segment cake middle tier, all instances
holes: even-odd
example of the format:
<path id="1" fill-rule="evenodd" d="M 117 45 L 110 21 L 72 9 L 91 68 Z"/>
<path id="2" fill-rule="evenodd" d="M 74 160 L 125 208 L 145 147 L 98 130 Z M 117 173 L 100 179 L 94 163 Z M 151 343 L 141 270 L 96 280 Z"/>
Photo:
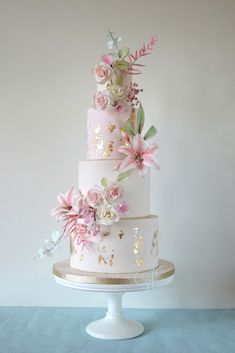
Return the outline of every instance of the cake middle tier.
<path id="1" fill-rule="evenodd" d="M 128 203 L 129 209 L 126 217 L 142 217 L 149 216 L 150 212 L 150 174 L 149 172 L 144 178 L 139 175 L 137 170 L 132 170 L 127 180 L 121 182 L 124 192 L 124 200 Z M 102 178 L 106 178 L 114 182 L 117 178 L 118 172 L 114 170 L 115 166 L 121 161 L 119 160 L 91 160 L 87 161 L 79 161 L 79 188 L 84 195 L 86 195 L 88 190 L 92 187 L 96 185 L 100 185 Z"/>

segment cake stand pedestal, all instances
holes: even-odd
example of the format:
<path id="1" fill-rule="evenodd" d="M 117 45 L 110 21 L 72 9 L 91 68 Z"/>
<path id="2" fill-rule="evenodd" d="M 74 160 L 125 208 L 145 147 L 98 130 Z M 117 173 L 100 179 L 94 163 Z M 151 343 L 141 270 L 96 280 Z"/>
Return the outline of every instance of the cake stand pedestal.
<path id="1" fill-rule="evenodd" d="M 169 284 L 173 281 L 175 269 L 173 264 L 165 260 L 160 260 L 157 268 L 153 270 L 139 273 L 121 274 L 104 274 L 82 271 L 71 268 L 69 264 L 69 260 L 67 260 L 54 264 L 53 269 L 54 278 L 58 284 L 74 289 L 97 292 L 102 292 L 106 294 L 108 299 L 108 309 L 104 318 L 92 322 L 87 326 L 86 330 L 88 334 L 94 337 L 104 339 L 116 340 L 133 338 L 142 334 L 144 330 L 144 328 L 142 324 L 136 321 L 130 320 L 124 317 L 122 311 L 122 298 L 125 292 L 129 292 L 140 291 L 152 289 Z"/>

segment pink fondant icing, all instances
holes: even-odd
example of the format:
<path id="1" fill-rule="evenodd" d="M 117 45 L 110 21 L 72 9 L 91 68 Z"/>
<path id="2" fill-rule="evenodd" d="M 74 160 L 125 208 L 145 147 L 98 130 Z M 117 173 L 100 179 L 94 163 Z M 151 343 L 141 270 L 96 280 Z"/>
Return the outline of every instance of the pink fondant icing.
<path id="1" fill-rule="evenodd" d="M 88 145 L 88 159 L 123 159 L 124 155 L 122 153 L 118 152 L 118 148 L 122 145 L 122 138 L 121 129 L 130 116 L 131 112 L 129 111 L 120 113 L 115 111 L 116 110 L 112 108 L 104 111 L 98 111 L 91 107 L 88 111 L 87 141 Z"/>

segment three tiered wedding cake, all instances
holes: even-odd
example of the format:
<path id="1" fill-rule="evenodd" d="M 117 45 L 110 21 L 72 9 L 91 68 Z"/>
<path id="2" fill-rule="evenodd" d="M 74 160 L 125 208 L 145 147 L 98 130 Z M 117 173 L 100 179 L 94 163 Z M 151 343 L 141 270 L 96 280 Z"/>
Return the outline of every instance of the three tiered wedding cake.
<path id="1" fill-rule="evenodd" d="M 156 129 L 153 125 L 143 134 L 145 118 L 144 111 L 139 99 L 139 95 L 142 91 L 132 77 L 141 73 L 139 59 L 151 53 L 156 43 L 156 37 L 152 37 L 149 42 L 132 54 L 127 47 L 119 47 L 120 38 L 116 38 L 113 33 L 109 32 L 109 53 L 102 56 L 101 60 L 92 70 L 97 86 L 97 90 L 93 100 L 93 107 L 88 109 L 87 124 L 87 160 L 79 162 L 79 191 L 77 195 L 73 188 L 66 194 L 60 194 L 58 198 L 60 205 L 51 212 L 62 223 L 63 233 L 54 232 L 52 240 L 46 244 L 44 249 L 40 249 L 39 255 L 49 254 L 55 245 L 57 245 L 62 237 L 69 235 L 71 244 L 70 267 L 85 271 L 103 273 L 132 273 L 145 271 L 155 268 L 158 263 L 158 217 L 150 214 L 150 174 L 149 167 L 159 167 L 154 155 L 157 150 L 157 144 L 148 145 L 148 140 L 156 134 Z"/>

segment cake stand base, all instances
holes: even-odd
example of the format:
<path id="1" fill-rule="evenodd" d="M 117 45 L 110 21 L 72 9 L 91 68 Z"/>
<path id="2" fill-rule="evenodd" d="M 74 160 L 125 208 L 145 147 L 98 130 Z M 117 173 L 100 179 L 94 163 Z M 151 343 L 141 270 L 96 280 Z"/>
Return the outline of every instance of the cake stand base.
<path id="1" fill-rule="evenodd" d="M 122 313 L 122 298 L 124 293 L 148 290 L 167 285 L 173 281 L 175 270 L 174 265 L 168 261 L 160 259 L 157 269 L 138 273 L 114 274 L 88 272 L 74 269 L 70 267 L 70 262 L 67 260 L 54 264 L 53 269 L 54 278 L 58 284 L 78 290 L 97 292 L 105 293 L 108 299 L 108 310 L 105 317 L 91 323 L 87 326 L 86 331 L 91 336 L 102 339 L 115 340 L 127 339 L 139 336 L 143 333 L 144 329 L 143 325 L 139 322 L 126 319 Z"/>
<path id="2" fill-rule="evenodd" d="M 122 314 L 122 297 L 124 293 L 107 293 L 108 299 L 108 310 L 104 318 L 93 322 L 88 325 L 85 331 L 90 335 L 97 338 L 104 339 L 117 340 L 133 338 L 142 334 L 144 330 L 143 325 L 139 322 L 126 319 Z"/>

